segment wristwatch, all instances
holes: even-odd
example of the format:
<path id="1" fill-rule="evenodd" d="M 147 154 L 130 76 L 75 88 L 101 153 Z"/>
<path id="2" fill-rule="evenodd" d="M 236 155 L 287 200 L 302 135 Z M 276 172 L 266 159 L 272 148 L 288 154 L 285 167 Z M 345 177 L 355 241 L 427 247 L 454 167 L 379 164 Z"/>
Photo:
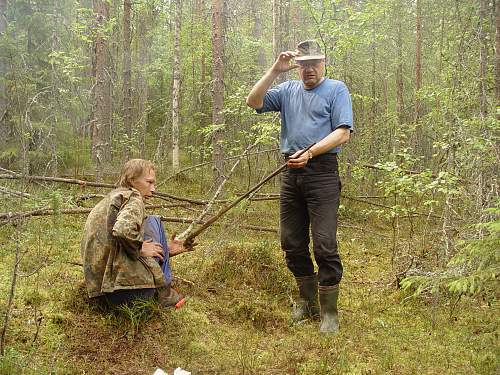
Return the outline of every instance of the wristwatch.
<path id="1" fill-rule="evenodd" d="M 311 150 L 306 151 L 308 152 L 308 160 L 309 160 L 313 158 L 313 154 L 312 154 Z"/>

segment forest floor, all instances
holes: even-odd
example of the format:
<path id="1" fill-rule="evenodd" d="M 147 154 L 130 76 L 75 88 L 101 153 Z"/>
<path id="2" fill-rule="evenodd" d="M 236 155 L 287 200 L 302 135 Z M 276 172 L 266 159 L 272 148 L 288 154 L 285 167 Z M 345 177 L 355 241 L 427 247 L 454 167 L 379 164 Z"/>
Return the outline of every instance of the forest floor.
<path id="1" fill-rule="evenodd" d="M 177 282 L 177 288 L 188 298 L 185 306 L 178 310 L 163 310 L 153 306 L 138 306 L 118 312 L 100 312 L 89 303 L 83 290 L 79 246 L 85 216 L 59 216 L 33 219 L 17 230 L 10 225 L 0 227 L 0 309 L 3 323 L 12 276 L 15 247 L 19 242 L 22 258 L 6 343 L 6 353 L 0 360 L 0 374 L 152 374 L 158 366 L 171 374 L 177 366 L 197 374 L 490 374 L 499 372 L 498 317 L 499 309 L 477 299 L 463 298 L 458 301 L 443 296 L 438 299 L 426 296 L 412 298 L 398 287 L 391 263 L 390 232 L 382 225 L 349 219 L 351 226 L 339 228 L 339 239 L 345 270 L 339 303 L 341 331 L 336 337 L 319 335 L 317 321 L 291 326 L 289 312 L 295 288 L 293 279 L 285 267 L 276 234 L 243 231 L 236 225 L 243 210 L 238 208 L 232 214 L 232 223 L 229 227 L 215 226 L 199 238 L 200 244 L 195 252 L 181 255 L 171 260 L 174 274 L 185 280 Z M 277 226 L 277 202 L 253 204 L 245 214 L 253 218 L 253 224 Z M 184 226 L 167 224 L 168 231 L 183 230 Z"/>

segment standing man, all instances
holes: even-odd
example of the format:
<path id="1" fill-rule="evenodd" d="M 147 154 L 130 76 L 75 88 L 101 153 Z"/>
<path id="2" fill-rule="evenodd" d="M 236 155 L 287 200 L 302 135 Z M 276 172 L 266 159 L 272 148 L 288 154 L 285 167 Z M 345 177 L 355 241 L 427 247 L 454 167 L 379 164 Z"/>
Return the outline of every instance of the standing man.
<path id="1" fill-rule="evenodd" d="M 286 264 L 295 277 L 298 286 L 300 298 L 292 314 L 292 319 L 296 322 L 321 316 L 320 333 L 336 333 L 339 329 L 337 302 L 343 269 L 337 246 L 337 216 L 341 186 L 338 170 L 337 157 L 341 145 L 349 140 L 353 125 L 352 106 L 349 91 L 343 82 L 325 78 L 325 56 L 316 40 L 308 40 L 298 44 L 296 51 L 281 52 L 273 65 L 255 85 L 245 101 L 259 113 L 274 111 L 281 111 L 281 151 L 288 161 L 288 167 L 282 176 L 280 206 L 281 246 L 285 253 Z M 273 82 L 279 75 L 292 69 L 297 69 L 301 80 L 290 80 L 270 89 Z M 314 257 L 319 268 L 316 275 L 309 249 L 309 226 L 311 227 Z M 313 147 L 301 155 L 297 156 L 304 148 L 314 143 Z M 320 309 L 318 305 L 318 288 L 319 292 Z M 295 64 L 290 63 L 295 58 Z"/>

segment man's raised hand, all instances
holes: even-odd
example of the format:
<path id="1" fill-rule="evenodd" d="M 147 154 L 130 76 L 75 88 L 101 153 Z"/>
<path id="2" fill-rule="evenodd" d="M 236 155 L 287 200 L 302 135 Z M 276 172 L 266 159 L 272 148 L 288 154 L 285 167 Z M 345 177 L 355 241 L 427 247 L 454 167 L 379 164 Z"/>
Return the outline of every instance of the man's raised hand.
<path id="1" fill-rule="evenodd" d="M 299 65 L 290 63 L 293 58 L 299 55 L 299 51 L 284 51 L 286 52 L 281 52 L 272 67 L 272 70 L 276 73 L 280 74 L 299 67 Z"/>

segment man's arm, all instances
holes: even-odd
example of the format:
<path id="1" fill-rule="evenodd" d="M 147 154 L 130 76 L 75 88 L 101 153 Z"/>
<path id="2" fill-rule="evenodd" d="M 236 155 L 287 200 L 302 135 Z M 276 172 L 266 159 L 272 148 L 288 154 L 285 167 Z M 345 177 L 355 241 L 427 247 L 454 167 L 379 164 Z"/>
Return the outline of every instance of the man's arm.
<path id="1" fill-rule="evenodd" d="M 254 86 L 248 96 L 246 100 L 247 105 L 256 110 L 261 109 L 264 104 L 264 98 L 266 93 L 271 86 L 274 80 L 282 73 L 298 67 L 296 64 L 290 65 L 290 61 L 299 53 L 290 51 L 281 52 L 274 64 Z"/>
<path id="2" fill-rule="evenodd" d="M 334 148 L 347 142 L 350 138 L 350 128 L 346 125 L 341 125 L 332 132 L 327 136 L 317 143 L 306 152 L 299 157 L 295 158 L 294 159 L 294 155 L 298 154 L 301 150 L 298 151 L 293 155 L 289 157 L 288 164 L 289 168 L 301 168 L 306 165 L 310 158 L 320 155 Z"/>
<path id="3" fill-rule="evenodd" d="M 142 199 L 138 193 L 133 193 L 125 203 L 120 207 L 115 207 L 113 204 L 111 208 L 112 212 L 109 218 L 108 226 L 112 227 L 112 234 L 120 246 L 131 258 L 136 260 L 140 255 L 140 251 L 144 242 L 140 232 L 144 216 L 144 205 Z"/>

